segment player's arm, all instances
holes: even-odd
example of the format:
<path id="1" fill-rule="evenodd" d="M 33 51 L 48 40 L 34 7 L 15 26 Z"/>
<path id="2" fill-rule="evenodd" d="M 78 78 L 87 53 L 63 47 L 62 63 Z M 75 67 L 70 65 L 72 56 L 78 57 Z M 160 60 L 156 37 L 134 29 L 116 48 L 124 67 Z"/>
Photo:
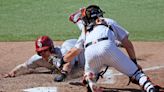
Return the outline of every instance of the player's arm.
<path id="1" fill-rule="evenodd" d="M 129 56 L 134 63 L 137 64 L 136 59 L 136 57 L 134 47 L 132 43 L 128 38 L 128 36 L 125 36 L 123 40 L 122 41 L 123 46 L 126 50 Z"/>
<path id="2" fill-rule="evenodd" d="M 84 30 L 84 21 L 82 19 L 83 13 L 84 15 L 85 7 L 82 8 L 73 13 L 69 16 L 69 21 L 77 25 L 80 30 L 80 31 Z"/>
<path id="3" fill-rule="evenodd" d="M 26 73 L 24 71 L 24 73 L 20 71 L 26 70 L 27 69 L 27 65 L 24 63 L 22 64 L 21 64 L 17 66 L 8 73 L 4 74 L 3 78 L 4 77 L 5 78 L 10 77 L 14 77 L 19 73 L 20 75 L 20 72 L 24 74 Z"/>
<path id="4" fill-rule="evenodd" d="M 131 60 L 136 64 L 137 64 L 135 52 L 134 47 L 132 43 L 129 39 L 128 36 L 129 36 L 129 32 L 117 23 L 118 22 L 113 21 L 112 26 L 112 27 L 115 31 L 117 38 L 122 44 L 123 46 L 126 50 Z"/>
<path id="5" fill-rule="evenodd" d="M 84 46 L 85 32 L 83 31 L 82 30 L 81 34 L 74 47 L 66 53 L 63 59 L 65 62 L 71 62 L 76 56 L 80 54 L 81 50 L 85 47 Z"/>
<path id="6" fill-rule="evenodd" d="M 66 53 L 63 59 L 65 62 L 71 62 L 74 58 L 75 57 L 79 54 L 81 50 L 75 47 L 73 48 Z"/>
<path id="7" fill-rule="evenodd" d="M 18 75 L 27 74 L 33 72 L 35 68 L 40 67 L 37 63 L 38 62 L 41 60 L 41 57 L 36 54 L 34 55 L 30 58 L 28 59 L 30 60 L 28 60 L 22 64 L 17 65 L 17 66 L 13 69 L 8 73 L 6 75 L 5 73 L 3 77 L 5 78 L 10 77 L 14 77 Z"/>

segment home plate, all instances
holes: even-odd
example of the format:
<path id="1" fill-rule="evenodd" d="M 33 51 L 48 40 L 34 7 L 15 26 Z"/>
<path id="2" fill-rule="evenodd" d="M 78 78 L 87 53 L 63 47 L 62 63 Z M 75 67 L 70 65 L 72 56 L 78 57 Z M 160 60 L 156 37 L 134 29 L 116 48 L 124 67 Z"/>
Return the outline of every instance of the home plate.
<path id="1" fill-rule="evenodd" d="M 58 92 L 57 87 L 37 87 L 33 88 L 25 89 L 22 91 L 27 92 Z"/>

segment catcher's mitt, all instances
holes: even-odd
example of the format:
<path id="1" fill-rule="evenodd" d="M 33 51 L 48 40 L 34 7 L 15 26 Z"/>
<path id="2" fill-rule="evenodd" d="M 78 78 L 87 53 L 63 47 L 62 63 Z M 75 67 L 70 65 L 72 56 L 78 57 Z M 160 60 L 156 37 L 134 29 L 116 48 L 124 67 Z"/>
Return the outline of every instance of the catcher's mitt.
<path id="1" fill-rule="evenodd" d="M 56 55 L 51 55 L 48 60 L 48 62 L 52 64 L 52 66 L 53 64 L 52 69 L 59 74 L 59 72 L 60 74 L 63 67 L 64 64 L 66 63 L 63 59 L 63 57 L 61 58 Z"/>
<path id="2" fill-rule="evenodd" d="M 57 73 L 57 74 L 61 73 L 62 67 L 61 58 L 59 58 L 59 57 L 55 55 L 51 55 L 48 60 L 48 62 L 52 64 L 52 67 L 53 73 Z"/>

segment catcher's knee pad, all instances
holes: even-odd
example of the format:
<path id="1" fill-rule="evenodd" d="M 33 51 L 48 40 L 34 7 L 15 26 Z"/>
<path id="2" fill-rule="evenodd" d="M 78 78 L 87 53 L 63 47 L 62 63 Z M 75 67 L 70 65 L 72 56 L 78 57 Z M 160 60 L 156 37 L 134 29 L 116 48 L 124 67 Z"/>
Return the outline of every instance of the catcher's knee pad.
<path id="1" fill-rule="evenodd" d="M 141 88 L 147 92 L 156 92 L 151 90 L 154 90 L 155 88 L 153 84 L 145 74 L 142 70 L 138 69 L 140 70 L 138 70 L 134 73 L 132 77 L 130 77 L 130 79 L 132 82 L 133 83 L 137 84 L 141 87 L 143 87 Z"/>

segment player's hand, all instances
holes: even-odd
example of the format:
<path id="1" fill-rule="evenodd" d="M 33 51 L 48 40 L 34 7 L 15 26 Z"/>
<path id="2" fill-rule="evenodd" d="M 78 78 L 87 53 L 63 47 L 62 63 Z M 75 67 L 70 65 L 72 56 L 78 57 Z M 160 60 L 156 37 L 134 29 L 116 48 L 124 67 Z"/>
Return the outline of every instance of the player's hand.
<path id="1" fill-rule="evenodd" d="M 3 74 L 2 77 L 4 78 L 15 77 L 15 73 L 13 72 L 8 72 L 10 73 Z"/>
<path id="2" fill-rule="evenodd" d="M 9 74 L 7 73 L 3 74 L 0 74 L 0 79 L 9 77 Z"/>

